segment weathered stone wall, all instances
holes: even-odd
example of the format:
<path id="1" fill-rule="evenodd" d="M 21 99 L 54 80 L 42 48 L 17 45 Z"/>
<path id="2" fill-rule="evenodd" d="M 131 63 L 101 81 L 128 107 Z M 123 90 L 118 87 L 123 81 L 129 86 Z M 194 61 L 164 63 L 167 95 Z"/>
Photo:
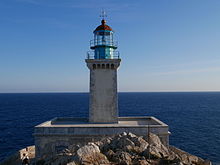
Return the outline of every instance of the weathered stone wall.
<path id="1" fill-rule="evenodd" d="M 89 117 L 89 121 L 92 123 L 108 123 L 117 122 L 118 120 L 118 106 L 117 85 L 117 69 L 120 63 L 120 59 L 107 59 L 103 60 L 86 60 L 88 68 L 90 69 L 90 96 Z"/>
<path id="2" fill-rule="evenodd" d="M 34 132 L 35 139 L 36 153 L 36 157 L 39 158 L 43 155 L 50 153 L 51 154 L 56 154 L 61 150 L 72 144 L 85 144 L 85 143 L 99 140 L 107 136 L 111 136 L 122 133 L 123 132 L 132 132 L 139 136 L 142 136 L 147 137 L 148 133 L 148 129 L 151 133 L 154 133 L 158 135 L 165 146 L 169 146 L 169 137 L 168 126 L 166 125 L 159 125 L 151 126 L 149 129 L 146 125 L 140 126 L 130 126 L 132 125 L 123 126 L 117 125 L 119 126 L 104 126 L 104 125 L 101 127 L 94 124 L 86 127 L 78 126 L 80 127 L 67 126 L 65 127 L 61 125 L 56 125 L 48 127 L 35 127 L 35 134 Z"/>

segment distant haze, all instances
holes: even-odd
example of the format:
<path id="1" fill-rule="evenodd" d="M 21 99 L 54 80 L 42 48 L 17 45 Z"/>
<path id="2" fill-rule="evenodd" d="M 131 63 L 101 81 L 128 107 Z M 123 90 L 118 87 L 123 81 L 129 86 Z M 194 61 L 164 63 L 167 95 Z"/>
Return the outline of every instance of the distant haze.
<path id="1" fill-rule="evenodd" d="M 0 93 L 15 92 L 89 92 L 89 71 L 85 64 L 86 52 L 89 51 L 89 42 L 93 37 L 93 31 L 100 23 L 101 19 L 99 16 L 102 9 L 106 9 L 107 16 L 107 24 L 112 27 L 115 32 L 115 40 L 117 38 L 122 61 L 118 73 L 118 87 L 119 91 L 137 91 L 141 92 L 154 91 L 220 91 L 220 0 L 179 0 L 122 0 L 120 1 L 114 0 L 11 0 L 0 0 L 0 19 L 1 23 L 0 30 Z"/>

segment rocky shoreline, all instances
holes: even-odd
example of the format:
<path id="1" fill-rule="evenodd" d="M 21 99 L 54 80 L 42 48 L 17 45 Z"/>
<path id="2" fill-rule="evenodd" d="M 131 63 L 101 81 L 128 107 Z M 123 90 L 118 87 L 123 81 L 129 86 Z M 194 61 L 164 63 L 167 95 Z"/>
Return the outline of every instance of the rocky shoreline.
<path id="1" fill-rule="evenodd" d="M 173 146 L 165 147 L 161 142 L 158 136 L 151 133 L 148 138 L 146 137 L 140 137 L 133 134 L 124 132 L 124 133 L 110 137 L 103 138 L 102 140 L 95 142 L 91 142 L 86 145 L 82 146 L 76 145 L 71 145 L 66 149 L 61 152 L 54 155 L 44 155 L 41 160 L 35 160 L 35 147 L 31 146 L 21 150 L 17 153 L 6 160 L 2 163 L 0 165 L 16 165 L 21 164 L 21 157 L 24 153 L 29 155 L 30 160 L 30 164 L 43 165 L 211 165 L 211 162 L 190 154 L 177 148 Z"/>

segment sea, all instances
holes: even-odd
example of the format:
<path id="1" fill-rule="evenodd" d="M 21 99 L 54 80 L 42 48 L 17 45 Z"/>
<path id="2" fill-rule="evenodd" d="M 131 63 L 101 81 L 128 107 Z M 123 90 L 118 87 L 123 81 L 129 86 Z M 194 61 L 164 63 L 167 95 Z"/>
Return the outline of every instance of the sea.
<path id="1" fill-rule="evenodd" d="M 151 92 L 133 93 L 118 93 L 119 105 L 119 116 L 154 116 L 169 125 L 170 137 L 170 144 L 197 156 L 210 160 L 215 164 L 220 165 L 220 92 Z M 51 119 L 55 117 L 88 117 L 89 93 L 11 93 L 9 94 L 0 94 L 0 162 L 10 155 L 14 153 L 18 150 L 34 144 L 34 138 L 33 136 L 34 126 Z"/>

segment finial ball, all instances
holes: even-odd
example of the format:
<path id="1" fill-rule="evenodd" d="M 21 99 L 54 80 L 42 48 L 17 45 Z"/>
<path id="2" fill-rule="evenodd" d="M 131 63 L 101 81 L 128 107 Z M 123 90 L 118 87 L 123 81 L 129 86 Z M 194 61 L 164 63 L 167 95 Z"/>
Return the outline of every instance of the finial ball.
<path id="1" fill-rule="evenodd" d="M 101 22 L 103 26 L 104 25 L 106 24 L 106 20 L 103 19 Z"/>

